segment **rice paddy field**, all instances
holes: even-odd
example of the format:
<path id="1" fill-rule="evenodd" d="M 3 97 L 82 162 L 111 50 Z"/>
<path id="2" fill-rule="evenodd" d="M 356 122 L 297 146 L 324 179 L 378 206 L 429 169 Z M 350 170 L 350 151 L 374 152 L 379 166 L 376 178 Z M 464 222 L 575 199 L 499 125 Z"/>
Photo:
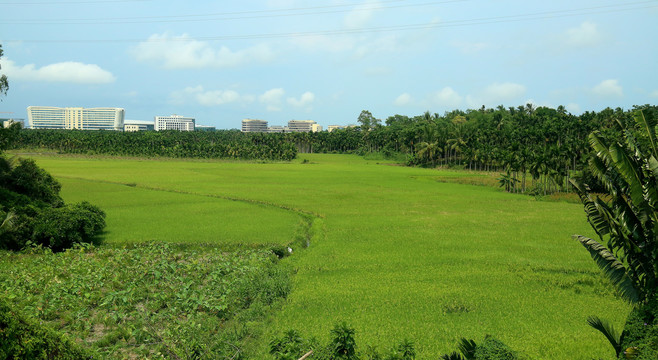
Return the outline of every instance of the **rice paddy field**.
<path id="1" fill-rule="evenodd" d="M 589 314 L 607 318 L 620 330 L 630 308 L 615 296 L 584 248 L 570 237 L 574 234 L 595 236 L 586 221 L 581 204 L 539 201 L 532 197 L 506 193 L 494 187 L 458 184 L 444 179 L 473 176 L 470 172 L 410 168 L 349 155 L 302 154 L 291 163 L 271 163 L 128 159 L 32 155 L 36 162 L 63 183 L 62 194 L 66 201 L 87 200 L 107 211 L 107 222 L 104 246 L 119 246 L 154 240 L 198 246 L 220 243 L 249 244 L 290 244 L 305 218 L 312 218 L 314 235 L 307 249 L 294 248 L 294 254 L 283 261 L 295 272 L 291 293 L 265 326 L 253 346 L 258 358 L 265 358 L 269 340 L 292 328 L 304 335 L 326 340 L 333 325 L 344 321 L 355 328 L 357 344 L 385 349 L 405 338 L 414 342 L 419 359 L 436 359 L 442 354 L 454 351 L 461 337 L 481 340 L 490 333 L 520 352 L 537 359 L 571 359 L 614 358 L 614 352 L 605 339 L 585 323 Z"/>

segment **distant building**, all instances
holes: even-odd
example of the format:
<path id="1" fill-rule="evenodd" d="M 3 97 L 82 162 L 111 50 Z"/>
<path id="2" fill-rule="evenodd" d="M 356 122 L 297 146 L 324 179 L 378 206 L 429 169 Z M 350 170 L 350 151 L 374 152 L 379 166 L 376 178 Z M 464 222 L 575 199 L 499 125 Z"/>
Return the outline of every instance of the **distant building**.
<path id="1" fill-rule="evenodd" d="M 272 126 L 267 128 L 267 132 L 272 133 L 279 133 L 288 132 L 285 130 L 287 129 L 282 126 Z"/>
<path id="2" fill-rule="evenodd" d="M 0 120 L 2 123 L 3 128 L 7 128 L 13 124 L 16 123 L 20 123 L 22 128 L 26 127 L 25 126 L 25 121 L 24 119 L 14 118 L 0 118 Z"/>
<path id="3" fill-rule="evenodd" d="M 242 122 L 242 127 L 241 131 L 244 132 L 267 132 L 268 130 L 268 123 L 266 120 L 250 119 L 243 119 Z"/>
<path id="4" fill-rule="evenodd" d="M 34 129 L 68 129 L 91 130 L 105 130 L 124 131 L 124 124 L 125 110 L 122 108 L 93 108 L 71 107 L 63 108 L 39 106 L 29 106 L 27 109 L 30 127 Z"/>
<path id="5" fill-rule="evenodd" d="M 215 126 L 199 125 L 195 125 L 195 131 L 210 131 L 208 132 L 216 131 L 216 127 Z"/>
<path id="6" fill-rule="evenodd" d="M 288 128 L 290 132 L 314 132 L 321 131 L 322 127 L 312 120 L 290 120 L 288 123 Z"/>
<path id="7" fill-rule="evenodd" d="M 168 116 L 155 116 L 154 127 L 156 131 L 167 130 L 190 131 L 195 131 L 195 119 L 190 117 L 186 117 L 179 115 L 174 115 Z"/>
<path id="8" fill-rule="evenodd" d="M 356 127 L 356 125 L 329 125 L 327 129 L 329 131 L 327 132 L 332 132 L 334 130 L 340 129 L 344 129 Z"/>
<path id="9" fill-rule="evenodd" d="M 154 123 L 149 121 L 135 120 L 125 120 L 124 125 L 124 131 L 128 132 L 143 131 L 153 131 L 154 129 Z"/>

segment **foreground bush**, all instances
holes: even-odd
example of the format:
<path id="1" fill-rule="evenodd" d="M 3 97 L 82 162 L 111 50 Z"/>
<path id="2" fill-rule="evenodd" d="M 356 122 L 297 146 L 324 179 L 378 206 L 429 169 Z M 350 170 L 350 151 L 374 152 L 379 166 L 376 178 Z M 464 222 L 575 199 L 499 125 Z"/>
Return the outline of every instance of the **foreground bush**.
<path id="1" fill-rule="evenodd" d="M 4 299 L 0 299 L 0 359 L 28 359 L 32 360 L 47 359 L 67 359 L 76 360 L 93 358 L 91 353 L 83 349 L 63 335 L 43 326 L 37 324 L 32 321 L 27 319 L 20 313 L 11 309 L 9 305 Z"/>
<path id="2" fill-rule="evenodd" d="M 101 233 L 105 225 L 105 213 L 100 209 L 86 202 L 66 206 L 59 194 L 61 186 L 49 173 L 38 167 L 34 161 L 30 159 L 7 158 L 0 155 L 0 249 L 19 250 L 31 245 L 50 247 L 54 251 L 60 251 L 71 247 L 75 244 L 92 242 L 97 235 Z"/>
<path id="3" fill-rule="evenodd" d="M 632 358 L 638 360 L 647 360 L 658 359 L 658 301 L 654 299 L 648 303 L 633 310 L 628 318 L 623 332 L 621 338 L 619 359 L 625 359 Z"/>
<path id="4" fill-rule="evenodd" d="M 60 251 L 64 249 L 71 248 L 74 244 L 87 243 L 91 243 L 94 237 L 100 233 L 105 226 L 105 214 L 101 209 L 86 202 L 70 205 L 59 208 L 47 208 L 41 211 L 34 219 L 34 225 L 32 240 L 35 244 L 49 247 L 54 251 Z"/>

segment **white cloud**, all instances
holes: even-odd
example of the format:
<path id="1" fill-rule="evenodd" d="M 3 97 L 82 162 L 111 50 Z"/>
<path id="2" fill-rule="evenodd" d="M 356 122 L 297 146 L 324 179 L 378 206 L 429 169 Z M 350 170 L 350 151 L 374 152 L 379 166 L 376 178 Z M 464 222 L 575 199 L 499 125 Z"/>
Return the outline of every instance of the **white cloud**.
<path id="1" fill-rule="evenodd" d="M 285 94 L 284 89 L 280 88 L 275 88 L 267 91 L 263 94 L 259 96 L 259 102 L 266 104 L 268 111 L 281 111 L 282 109 L 281 107 L 282 99 Z"/>
<path id="2" fill-rule="evenodd" d="M 34 64 L 30 64 L 21 66 L 17 65 L 12 61 L 7 59 L 3 61 L 2 69 L 7 76 L 13 79 L 30 81 L 74 83 L 81 84 L 100 84 L 111 83 L 116 80 L 115 76 L 110 72 L 94 64 L 86 64 L 73 61 L 56 63 L 37 68 Z"/>
<path id="3" fill-rule="evenodd" d="M 249 102 L 250 97 L 244 97 L 235 91 L 231 90 L 212 90 L 206 91 L 203 86 L 200 85 L 195 87 L 188 87 L 180 91 L 175 91 L 170 94 L 170 102 L 177 105 L 186 104 L 192 102 L 205 106 L 217 106 L 240 101 Z"/>
<path id="4" fill-rule="evenodd" d="M 652 94 L 651 92 L 649 96 L 651 97 L 658 98 L 658 90 L 653 91 Z"/>
<path id="5" fill-rule="evenodd" d="M 580 105 L 579 105 L 575 103 L 570 103 L 566 105 L 567 112 L 568 111 L 573 114 L 578 115 L 582 113 L 582 109 L 581 109 Z"/>
<path id="6" fill-rule="evenodd" d="M 591 91 L 596 95 L 604 97 L 623 97 L 623 90 L 616 79 L 609 79 L 603 81 L 597 85 Z"/>
<path id="7" fill-rule="evenodd" d="M 380 4 L 379 1 L 369 0 L 362 4 L 357 6 L 350 12 L 346 15 L 344 19 L 344 24 L 346 28 L 353 29 L 362 27 L 370 21 L 373 16 L 374 11 L 378 8 Z"/>
<path id="8" fill-rule="evenodd" d="M 593 46 L 598 45 L 601 41 L 602 37 L 597 28 L 597 25 L 594 23 L 585 21 L 579 27 L 573 28 L 568 29 L 565 34 L 565 40 L 566 44 L 574 47 L 578 47 Z"/>
<path id="9" fill-rule="evenodd" d="M 451 108 L 455 108 L 459 106 L 462 102 L 463 98 L 455 91 L 450 87 L 445 87 L 441 90 L 433 95 L 434 102 L 441 106 L 443 106 Z"/>
<path id="10" fill-rule="evenodd" d="M 266 45 L 258 45 L 237 51 L 233 51 L 225 46 L 214 48 L 207 42 L 192 39 L 189 35 L 172 36 L 165 34 L 153 34 L 147 41 L 139 43 L 132 51 L 138 61 L 160 63 L 164 68 L 171 69 L 198 68 L 219 68 L 234 67 L 251 63 L 266 63 L 274 60 L 274 52 Z"/>
<path id="11" fill-rule="evenodd" d="M 404 93 L 400 95 L 394 100 L 394 105 L 399 106 L 404 106 L 408 105 L 412 103 L 413 99 L 411 95 L 407 93 Z"/>
<path id="12" fill-rule="evenodd" d="M 486 103 L 503 103 L 511 101 L 517 99 L 525 94 L 526 90 L 525 86 L 519 84 L 507 82 L 502 84 L 496 83 L 490 85 L 485 89 L 484 94 Z"/>
<path id="13" fill-rule="evenodd" d="M 291 105 L 297 107 L 307 107 L 307 110 L 309 106 L 313 103 L 315 99 L 315 95 L 311 92 L 306 91 L 299 99 L 292 97 L 287 98 L 287 102 Z"/>

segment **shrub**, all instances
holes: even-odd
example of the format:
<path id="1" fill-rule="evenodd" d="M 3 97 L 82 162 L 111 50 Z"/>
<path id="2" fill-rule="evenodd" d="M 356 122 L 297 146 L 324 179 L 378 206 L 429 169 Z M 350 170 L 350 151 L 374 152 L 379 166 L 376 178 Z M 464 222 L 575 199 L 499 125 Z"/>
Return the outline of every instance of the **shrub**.
<path id="1" fill-rule="evenodd" d="M 270 353 L 278 360 L 297 360 L 305 354 L 307 350 L 305 347 L 306 343 L 296 330 L 289 330 L 280 338 L 276 338 L 270 342 Z"/>
<path id="2" fill-rule="evenodd" d="M 49 174 L 44 170 L 38 167 L 33 159 L 19 159 L 17 165 L 12 168 L 9 172 L 4 174 L 1 185 L 11 191 L 27 196 L 34 202 L 39 202 L 51 205 L 56 207 L 62 205 L 63 201 L 59 195 L 61 185 Z M 3 159 L 5 163 L 8 161 Z"/>
<path id="3" fill-rule="evenodd" d="M 89 359 L 93 358 L 92 354 L 80 347 L 63 335 L 47 328 L 31 322 L 15 311 L 12 310 L 4 299 L 0 299 L 0 359 Z"/>
<path id="4" fill-rule="evenodd" d="M 653 299 L 645 305 L 638 307 L 631 312 L 627 320 L 621 339 L 621 348 L 620 359 L 630 358 L 627 355 L 635 354 L 634 359 L 641 360 L 658 359 L 658 300 Z"/>
<path id="5" fill-rule="evenodd" d="M 83 202 L 78 204 L 69 205 L 59 208 L 47 208 L 42 210 L 34 219 L 35 224 L 32 239 L 35 244 L 46 246 L 50 247 L 53 251 L 60 251 L 69 248 L 78 243 L 89 243 L 101 232 L 105 225 L 105 215 L 103 211 L 87 202 Z"/>
<path id="6" fill-rule="evenodd" d="M 355 330 L 344 322 L 341 324 L 337 325 L 330 331 L 333 336 L 333 339 L 331 343 L 331 348 L 335 359 L 342 359 L 349 360 L 358 358 L 356 354 L 356 343 L 354 337 Z"/>
<path id="7" fill-rule="evenodd" d="M 476 360 L 515 360 L 520 359 L 519 355 L 505 344 L 499 340 L 489 336 L 487 336 L 481 344 L 476 347 L 474 355 Z"/>

